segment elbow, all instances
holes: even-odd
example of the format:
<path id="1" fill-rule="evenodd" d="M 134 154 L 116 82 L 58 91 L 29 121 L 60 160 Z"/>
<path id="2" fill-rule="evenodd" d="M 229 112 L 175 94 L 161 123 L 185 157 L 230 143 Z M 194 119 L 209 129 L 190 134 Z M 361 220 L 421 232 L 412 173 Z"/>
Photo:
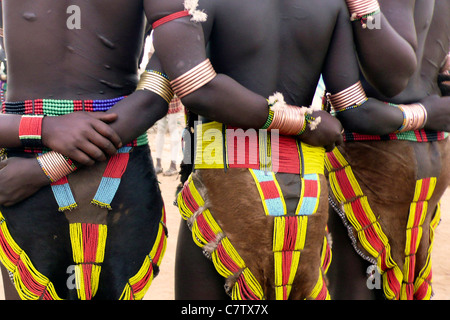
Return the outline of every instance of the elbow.
<path id="1" fill-rule="evenodd" d="M 407 86 L 409 81 L 409 76 L 408 78 L 404 77 L 392 77 L 389 81 L 385 81 L 377 86 L 376 87 L 377 91 L 383 95 L 383 96 L 388 98 L 392 98 L 398 95 L 405 90 Z"/>
<path id="2" fill-rule="evenodd" d="M 393 72 L 385 73 L 384 76 L 372 81 L 371 82 L 373 87 L 382 95 L 387 98 L 392 98 L 398 95 L 404 91 L 407 87 L 409 83 L 411 77 L 414 72 L 410 70 L 404 70 L 404 72 Z"/>
<path id="3" fill-rule="evenodd" d="M 407 58 L 400 62 L 395 69 L 388 69 L 380 75 L 375 77 L 375 76 L 370 77 L 370 81 L 372 85 L 379 93 L 388 98 L 391 98 L 396 96 L 403 92 L 407 87 L 411 78 L 416 71 L 417 67 L 417 60 L 413 57 Z"/>

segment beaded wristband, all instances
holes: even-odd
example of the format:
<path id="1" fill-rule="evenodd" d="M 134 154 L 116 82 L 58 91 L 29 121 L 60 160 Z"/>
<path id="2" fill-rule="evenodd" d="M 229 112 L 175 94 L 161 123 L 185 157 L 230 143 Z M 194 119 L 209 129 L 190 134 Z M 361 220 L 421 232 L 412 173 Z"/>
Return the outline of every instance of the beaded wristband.
<path id="1" fill-rule="evenodd" d="M 334 94 L 327 93 L 327 97 L 329 102 L 331 106 L 335 112 L 340 112 L 358 107 L 368 100 L 364 90 L 359 80 L 358 82 L 346 89 L 338 93 Z"/>
<path id="2" fill-rule="evenodd" d="M 217 75 L 209 59 L 207 59 L 201 63 L 172 81 L 170 83 L 174 92 L 180 99 L 186 96 L 199 89 L 208 83 Z"/>
<path id="3" fill-rule="evenodd" d="M 42 130 L 42 123 L 44 116 L 42 115 L 23 115 L 20 122 L 19 127 L 19 138 L 23 146 L 24 147 L 35 148 L 42 147 L 42 138 L 41 134 Z"/>
<path id="4" fill-rule="evenodd" d="M 398 133 L 422 129 L 425 125 L 427 120 L 427 112 L 425 108 L 422 104 L 418 103 L 417 104 L 403 105 L 398 105 L 398 108 L 402 111 L 404 120 L 400 128 L 395 132 Z"/>
<path id="5" fill-rule="evenodd" d="M 270 104 L 269 107 L 269 112 L 268 117 L 265 123 L 261 129 L 265 129 L 269 128 L 269 127 L 271 124 L 273 120 L 274 116 L 274 112 L 271 108 L 270 110 Z"/>
<path id="6" fill-rule="evenodd" d="M 42 169 L 47 176 L 51 182 L 57 181 L 64 177 L 73 172 L 77 169 L 74 163 L 70 159 L 66 157 L 61 154 L 54 151 L 51 151 L 44 154 L 38 155 L 37 160 Z"/>
<path id="7" fill-rule="evenodd" d="M 159 95 L 169 104 L 174 95 L 173 91 L 171 88 L 168 78 L 165 74 L 153 70 L 147 71 L 146 69 L 142 74 L 139 82 L 137 86 L 136 90 L 148 90 Z"/>

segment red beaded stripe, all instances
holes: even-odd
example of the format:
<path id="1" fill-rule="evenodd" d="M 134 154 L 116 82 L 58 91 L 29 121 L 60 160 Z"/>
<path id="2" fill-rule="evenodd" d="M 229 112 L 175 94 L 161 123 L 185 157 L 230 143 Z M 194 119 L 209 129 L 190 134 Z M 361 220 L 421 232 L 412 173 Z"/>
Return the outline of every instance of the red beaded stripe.
<path id="1" fill-rule="evenodd" d="M 185 10 L 183 11 L 179 11 L 164 17 L 156 21 L 152 24 L 152 28 L 154 29 L 164 24 L 173 20 L 181 18 L 190 15 L 189 11 Z"/>

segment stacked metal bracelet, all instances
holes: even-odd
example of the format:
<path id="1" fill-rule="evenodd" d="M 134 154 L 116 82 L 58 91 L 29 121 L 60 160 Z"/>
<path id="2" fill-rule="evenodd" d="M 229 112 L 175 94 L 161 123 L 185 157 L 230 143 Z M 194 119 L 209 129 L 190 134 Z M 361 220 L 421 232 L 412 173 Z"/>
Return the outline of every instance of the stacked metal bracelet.
<path id="1" fill-rule="evenodd" d="M 418 103 L 417 104 L 403 105 L 398 105 L 398 108 L 403 112 L 403 116 L 404 120 L 401 126 L 397 131 L 398 133 L 402 132 L 411 131 L 422 129 L 425 125 L 427 121 L 427 112 L 425 108 L 422 104 Z"/>
<path id="2" fill-rule="evenodd" d="M 159 95 L 168 103 L 173 99 L 174 93 L 170 85 L 170 81 L 166 75 L 160 72 L 152 70 L 145 70 L 142 74 L 136 90 L 148 90 Z"/>
<path id="3" fill-rule="evenodd" d="M 358 82 L 351 86 L 335 94 L 327 93 L 327 98 L 332 108 L 336 112 L 340 112 L 358 107 L 368 100 L 365 92 L 360 82 Z"/>
<path id="4" fill-rule="evenodd" d="M 41 134 L 42 130 L 42 123 L 44 116 L 42 115 L 23 115 L 20 122 L 19 129 L 19 138 L 21 142 L 23 147 L 34 148 L 42 147 L 42 138 Z"/>
<path id="5" fill-rule="evenodd" d="M 175 94 L 181 99 L 186 96 L 199 89 L 205 85 L 209 82 L 217 75 L 209 59 L 207 59 L 196 66 L 172 81 L 170 83 Z"/>
<path id="6" fill-rule="evenodd" d="M 372 18 L 376 14 L 380 12 L 380 8 L 379 4 L 377 0 L 346 0 L 347 4 L 351 17 L 351 21 L 361 21 L 363 28 L 366 28 L 366 21 Z"/>
<path id="7" fill-rule="evenodd" d="M 66 157 L 61 154 L 54 151 L 51 151 L 38 156 L 37 160 L 42 169 L 47 176 L 51 182 L 55 182 L 75 171 L 77 169 L 74 163 L 70 159 Z"/>
<path id="8" fill-rule="evenodd" d="M 269 106 L 269 114 L 266 122 L 261 129 L 266 129 L 270 131 L 275 130 L 279 130 L 279 133 L 283 135 L 300 135 L 305 132 L 307 124 L 315 120 L 314 118 L 309 115 L 308 108 L 289 105 L 285 103 L 280 95 L 280 100 L 271 98 L 268 102 Z"/>

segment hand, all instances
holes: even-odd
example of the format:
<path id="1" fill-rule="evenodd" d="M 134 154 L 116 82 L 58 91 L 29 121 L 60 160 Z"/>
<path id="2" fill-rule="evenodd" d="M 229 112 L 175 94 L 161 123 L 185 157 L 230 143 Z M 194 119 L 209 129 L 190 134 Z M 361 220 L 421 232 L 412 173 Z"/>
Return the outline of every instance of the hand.
<path id="1" fill-rule="evenodd" d="M 0 205 L 7 206 L 13 205 L 27 198 L 37 192 L 43 186 L 50 184 L 50 181 L 41 168 L 38 162 L 35 158 L 22 158 L 12 157 L 0 162 Z"/>
<path id="2" fill-rule="evenodd" d="M 450 54 L 448 55 L 447 56 L 446 61 L 445 63 L 440 70 L 438 77 L 438 84 L 440 89 L 443 96 L 450 96 Z"/>
<path id="3" fill-rule="evenodd" d="M 438 131 L 443 131 L 450 132 L 450 97 L 441 97 L 437 95 L 433 95 L 426 98 L 420 101 L 425 107 L 427 111 L 427 120 L 424 128 L 429 130 Z"/>
<path id="4" fill-rule="evenodd" d="M 441 94 L 444 96 L 450 96 L 450 73 L 448 70 L 447 72 L 439 74 L 438 77 L 438 84 L 441 91 Z"/>
<path id="5" fill-rule="evenodd" d="M 306 131 L 299 137 L 303 142 L 309 144 L 313 146 L 321 146 L 325 148 L 326 152 L 330 152 L 337 146 L 343 143 L 343 128 L 340 122 L 334 117 L 325 111 L 321 110 L 318 111 L 314 111 L 311 116 L 317 119 L 320 117 L 320 122 L 317 127 L 313 131 L 308 124 Z"/>
<path id="6" fill-rule="evenodd" d="M 117 118 L 117 114 L 109 114 L 102 112 L 90 113 L 82 111 L 56 117 L 52 117 L 48 116 L 44 118 L 42 126 L 42 141 L 45 146 L 66 156 L 78 163 L 84 165 L 92 165 L 97 161 L 105 161 L 107 157 L 115 154 L 122 144 L 120 138 L 114 130 L 112 130 L 108 124 L 114 122 Z"/>

